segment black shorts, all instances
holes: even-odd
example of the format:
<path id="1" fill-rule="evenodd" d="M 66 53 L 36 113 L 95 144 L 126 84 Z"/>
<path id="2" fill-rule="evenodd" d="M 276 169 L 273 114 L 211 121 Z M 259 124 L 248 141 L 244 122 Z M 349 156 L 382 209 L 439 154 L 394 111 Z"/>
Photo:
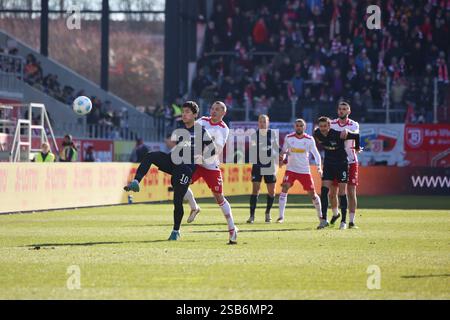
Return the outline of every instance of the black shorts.
<path id="1" fill-rule="evenodd" d="M 181 185 L 190 184 L 193 174 L 195 170 L 195 165 L 187 164 L 174 164 L 171 157 L 171 153 L 157 152 L 151 152 L 152 156 L 153 154 L 152 161 L 153 165 L 157 166 L 159 170 L 172 176 L 171 182 L 173 186 L 176 185 Z"/>
<path id="2" fill-rule="evenodd" d="M 262 177 L 264 177 L 264 181 L 266 184 L 275 183 L 276 183 L 276 175 L 263 175 L 262 176 L 261 171 L 263 168 L 259 165 L 255 165 L 255 163 L 252 167 L 252 173 L 251 171 L 252 177 L 252 182 L 259 182 L 259 184 L 262 180 Z"/>
<path id="3" fill-rule="evenodd" d="M 324 164 L 323 171 L 322 181 L 335 181 L 335 180 L 339 183 L 347 183 L 348 181 L 348 164 Z"/>
<path id="4" fill-rule="evenodd" d="M 171 183 L 173 187 L 177 186 L 185 186 L 188 188 L 192 181 L 192 178 L 194 170 L 193 170 L 192 166 L 188 165 L 180 164 L 182 165 L 174 165 L 171 173 L 172 175 L 171 179 Z"/>

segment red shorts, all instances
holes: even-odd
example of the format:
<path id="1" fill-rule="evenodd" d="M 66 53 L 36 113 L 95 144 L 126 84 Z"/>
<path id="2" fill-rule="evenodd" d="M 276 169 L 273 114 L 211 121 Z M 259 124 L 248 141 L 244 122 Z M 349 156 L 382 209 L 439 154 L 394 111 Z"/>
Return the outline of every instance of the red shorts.
<path id="1" fill-rule="evenodd" d="M 223 183 L 222 172 L 219 170 L 209 170 L 197 165 L 194 173 L 192 179 L 192 183 L 194 183 L 201 178 L 203 178 L 206 183 L 211 191 L 214 193 L 220 193 L 224 192 L 222 187 Z"/>
<path id="2" fill-rule="evenodd" d="M 348 181 L 347 185 L 358 186 L 358 179 L 359 167 L 358 163 L 351 163 L 353 164 L 349 164 L 349 168 L 348 175 L 349 173 Z M 336 180 L 333 181 L 333 186 L 338 186 L 338 181 Z"/>
<path id="3" fill-rule="evenodd" d="M 283 183 L 288 183 L 291 185 L 293 185 L 297 179 L 302 186 L 305 191 L 314 191 L 314 182 L 312 178 L 311 174 L 303 174 L 297 173 L 290 171 L 286 171 L 284 176 Z"/>

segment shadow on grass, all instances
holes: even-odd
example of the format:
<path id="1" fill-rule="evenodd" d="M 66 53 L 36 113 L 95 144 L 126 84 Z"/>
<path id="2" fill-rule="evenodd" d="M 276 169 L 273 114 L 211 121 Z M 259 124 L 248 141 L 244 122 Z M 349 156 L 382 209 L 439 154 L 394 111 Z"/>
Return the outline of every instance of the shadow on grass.
<path id="1" fill-rule="evenodd" d="M 173 224 L 147 224 L 143 225 L 129 225 L 123 227 L 173 227 Z M 222 226 L 226 225 L 225 221 L 224 223 L 212 223 L 194 224 L 187 224 L 183 225 L 184 227 L 191 226 Z"/>
<path id="2" fill-rule="evenodd" d="M 358 209 L 384 209 L 388 210 L 392 209 L 415 210 L 450 210 L 450 201 L 448 201 L 448 196 L 406 195 L 395 195 L 391 196 L 358 196 Z M 288 202 L 288 208 L 297 209 L 313 208 L 309 196 L 303 195 L 289 195 Z M 232 208 L 241 209 L 248 209 L 249 196 L 229 196 L 227 198 L 231 204 Z M 217 205 L 213 199 L 209 198 L 199 198 L 198 201 L 201 205 L 211 205 L 217 208 Z M 154 206 L 171 204 L 169 202 L 161 202 L 148 204 Z M 265 207 L 265 201 L 260 199 L 259 206 L 261 209 Z M 277 194 L 275 202 L 278 203 L 278 196 Z M 277 208 L 276 203 L 274 208 Z"/>
<path id="3" fill-rule="evenodd" d="M 35 244 L 20 246 L 23 247 L 38 250 L 41 248 L 55 247 L 74 246 L 86 246 L 107 245 L 130 244 L 144 244 L 157 243 L 161 243 L 165 242 L 168 243 L 171 241 L 159 239 L 161 240 L 134 241 L 116 241 L 94 242 L 72 243 L 51 243 Z M 193 240 L 182 240 L 182 242 L 196 242 Z"/>
<path id="4" fill-rule="evenodd" d="M 313 207 L 312 203 L 306 203 L 302 204 L 298 203 L 288 203 L 287 206 L 289 208 L 309 209 L 313 208 Z M 232 209 L 245 209 L 249 210 L 249 205 L 232 205 Z M 262 202 L 261 205 L 258 206 L 256 210 L 260 209 L 261 211 L 265 210 L 265 206 Z M 278 207 L 278 205 L 274 205 L 272 209 L 277 209 Z"/>
<path id="5" fill-rule="evenodd" d="M 434 196 L 402 195 L 395 196 L 358 196 L 358 209 L 380 209 L 427 210 L 450 210 L 450 201 L 448 200 L 448 196 Z M 292 209 L 299 208 L 297 209 L 312 208 L 312 204 L 310 198 L 304 195 L 289 195 L 287 207 Z M 248 206 L 243 205 L 240 203 L 248 203 L 249 196 L 234 196 L 228 198 L 233 208 L 241 208 L 248 209 Z M 200 203 L 212 203 L 209 199 L 205 200 L 201 199 Z M 261 208 L 265 207 L 264 201 L 260 201 L 259 206 Z M 237 203 L 239 204 L 233 207 L 233 203 Z M 276 203 L 278 200 L 278 194 L 277 196 Z M 276 204 L 273 208 L 277 208 Z"/>
<path id="6" fill-rule="evenodd" d="M 309 229 L 263 229 L 265 230 L 260 229 L 256 229 L 250 230 L 252 229 L 244 230 L 239 230 L 239 233 L 244 233 L 263 232 L 283 232 L 302 231 L 310 231 L 314 229 L 310 228 L 307 228 Z M 192 233 L 221 233 L 229 232 L 226 230 L 205 230 L 201 231 L 192 231 Z"/>
<path id="7" fill-rule="evenodd" d="M 450 277 L 450 274 L 437 274 L 435 275 L 432 274 L 428 275 L 415 275 L 401 276 L 401 278 L 408 279 L 414 279 L 427 278 L 444 277 Z"/>

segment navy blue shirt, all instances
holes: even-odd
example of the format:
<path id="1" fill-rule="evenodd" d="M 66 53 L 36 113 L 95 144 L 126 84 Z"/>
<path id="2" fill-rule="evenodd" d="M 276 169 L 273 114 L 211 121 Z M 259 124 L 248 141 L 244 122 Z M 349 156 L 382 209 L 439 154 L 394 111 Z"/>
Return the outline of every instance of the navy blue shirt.
<path id="1" fill-rule="evenodd" d="M 188 128 L 184 125 L 173 132 L 172 139 L 178 141 L 177 146 L 172 149 L 170 153 L 175 153 L 174 157 L 182 157 L 182 164 L 188 165 L 190 167 L 194 170 L 195 168 L 195 159 L 202 158 L 204 159 L 206 154 L 212 156 L 215 154 L 215 149 L 212 138 L 205 128 L 199 124 L 195 123 L 194 127 Z M 202 144 L 200 148 L 196 147 L 198 143 Z M 185 158 L 186 153 L 190 156 Z M 185 131 L 179 131 L 177 130 L 187 130 Z M 188 139 L 187 134 L 190 134 Z"/>

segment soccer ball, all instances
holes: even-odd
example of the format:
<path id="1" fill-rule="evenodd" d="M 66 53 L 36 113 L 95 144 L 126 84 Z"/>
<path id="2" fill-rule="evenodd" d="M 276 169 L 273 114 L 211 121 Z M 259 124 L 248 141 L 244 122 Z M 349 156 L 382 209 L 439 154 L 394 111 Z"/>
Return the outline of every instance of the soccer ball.
<path id="1" fill-rule="evenodd" d="M 84 96 L 78 96 L 74 101 L 72 106 L 75 113 L 79 115 L 85 115 L 89 113 L 92 109 L 92 103 L 90 99 L 88 97 Z"/>

